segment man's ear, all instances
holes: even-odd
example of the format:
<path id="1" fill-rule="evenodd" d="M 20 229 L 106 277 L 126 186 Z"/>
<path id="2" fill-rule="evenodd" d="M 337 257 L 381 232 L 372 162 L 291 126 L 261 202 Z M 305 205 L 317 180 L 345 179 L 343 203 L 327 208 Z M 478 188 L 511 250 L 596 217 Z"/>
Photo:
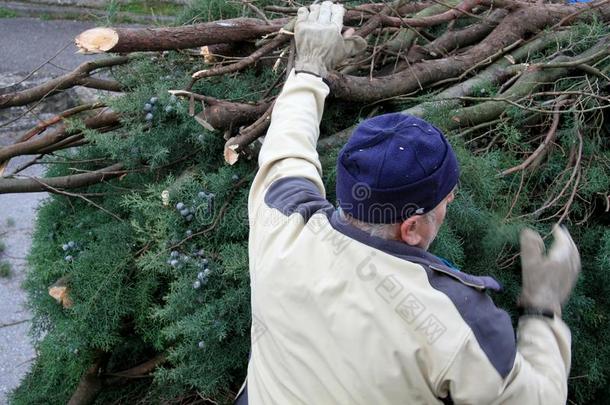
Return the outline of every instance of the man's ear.
<path id="1" fill-rule="evenodd" d="M 401 223 L 400 228 L 400 237 L 402 241 L 411 246 L 418 246 L 422 242 L 422 238 L 419 233 L 421 225 L 422 217 L 418 215 L 415 215 L 410 217 Z"/>

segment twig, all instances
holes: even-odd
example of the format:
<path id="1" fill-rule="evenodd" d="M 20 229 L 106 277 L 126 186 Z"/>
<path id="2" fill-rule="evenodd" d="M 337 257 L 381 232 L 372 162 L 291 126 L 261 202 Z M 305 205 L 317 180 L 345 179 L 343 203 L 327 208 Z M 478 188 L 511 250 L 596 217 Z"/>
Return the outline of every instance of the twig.
<path id="1" fill-rule="evenodd" d="M 192 74 L 192 80 L 195 81 L 202 78 L 226 74 L 241 70 L 254 63 L 262 57 L 275 49 L 292 37 L 286 34 L 279 34 L 272 40 L 254 52 L 252 54 L 233 64 L 216 68 L 200 70 Z"/>
<path id="2" fill-rule="evenodd" d="M 519 39 L 508 46 L 501 49 L 495 53 L 484 59 L 478 62 L 471 67 L 467 69 L 461 74 L 457 77 L 445 79 L 439 81 L 432 84 L 430 87 L 435 87 L 440 85 L 457 81 L 461 81 L 464 77 L 474 70 L 484 65 L 492 63 L 497 58 L 503 54 L 510 51 L 521 44 L 523 41 L 523 39 Z"/>
<path id="3" fill-rule="evenodd" d="M 610 51 L 609 49 L 601 49 L 601 50 L 589 56 L 579 59 L 572 60 L 564 62 L 556 62 L 535 64 L 531 66 L 542 69 L 553 68 L 563 68 L 576 67 L 579 65 L 588 63 L 595 60 L 600 57 L 608 54 Z"/>
<path id="4" fill-rule="evenodd" d="M 10 177 L 15 175 L 21 172 L 31 166 L 35 164 L 38 160 L 44 156 L 44 154 L 40 154 L 31 160 L 21 165 L 16 167 L 12 172 L 0 177 Z"/>
<path id="5" fill-rule="evenodd" d="M 544 205 L 528 215 L 537 216 L 543 211 L 555 204 L 563 195 L 572 182 L 574 181 L 579 171 L 580 162 L 582 155 L 582 143 L 580 143 L 579 146 L 579 150 L 578 150 L 576 163 L 575 163 L 570 177 L 558 195 L 549 202 L 545 203 Z M 582 141 L 582 138 L 578 138 L 581 140 Z M 579 136 L 581 134 L 578 132 Z M 555 213 L 551 218 L 555 215 Z"/>
<path id="6" fill-rule="evenodd" d="M 40 133 L 50 126 L 55 124 L 63 120 L 63 119 L 82 112 L 99 108 L 102 108 L 106 106 L 103 102 L 96 102 L 94 103 L 86 104 L 74 107 L 63 112 L 48 120 L 42 121 L 37 124 L 37 126 L 29 131 L 20 138 L 18 142 L 23 142 Z"/>
<path id="7" fill-rule="evenodd" d="M 0 328 L 3 328 L 17 325 L 22 324 L 28 322 L 32 320 L 31 318 L 27 318 L 29 319 L 25 319 L 17 321 L 1 324 L 0 323 Z"/>
<path id="8" fill-rule="evenodd" d="M 224 151 L 225 161 L 232 165 L 237 161 L 240 152 L 263 134 L 268 127 L 270 123 L 271 114 L 275 103 L 275 100 L 268 108 L 263 115 L 256 120 L 256 121 L 246 128 L 242 129 L 238 135 L 229 139 L 226 143 Z"/>
<path id="9" fill-rule="evenodd" d="M 533 153 L 519 165 L 512 167 L 501 172 L 497 177 L 503 177 L 515 172 L 518 171 L 524 170 L 530 166 L 537 159 L 542 157 L 555 138 L 556 134 L 559 124 L 560 119 L 560 115 L 557 111 L 553 116 L 553 120 L 552 124 L 543 141 Z M 565 105 L 566 101 L 562 100 L 556 104 L 556 110 L 558 110 L 561 106 Z"/>
<path id="10" fill-rule="evenodd" d="M 249 8 L 253 11 L 264 20 L 267 25 L 270 25 L 271 23 L 263 11 L 262 11 L 248 0 L 242 0 L 242 4 L 246 5 Z"/>
<path id="11" fill-rule="evenodd" d="M 502 120 L 503 119 L 499 118 L 492 121 L 486 122 L 473 126 L 468 129 L 463 131 L 455 136 L 458 137 L 463 137 L 468 134 L 476 131 L 483 128 L 492 126 L 497 124 L 501 122 Z M 472 141 L 475 139 L 468 141 L 467 143 Z"/>
<path id="12" fill-rule="evenodd" d="M 86 62 L 80 65 L 71 72 L 29 89 L 17 92 L 0 95 L 0 108 L 5 108 L 25 105 L 45 98 L 58 92 L 80 84 L 84 81 L 86 84 L 89 74 L 98 69 L 128 63 L 134 56 L 120 56 Z"/>
<path id="13" fill-rule="evenodd" d="M 505 220 L 506 220 L 510 217 L 515 206 L 517 202 L 522 189 L 524 184 L 525 174 L 525 172 L 521 172 L 521 176 L 519 186 L 517 191 L 513 199 L 510 207 L 504 219 Z"/>
<path id="14" fill-rule="evenodd" d="M 36 68 L 29 73 L 19 81 L 8 86 L 7 86 L 0 88 L 0 90 L 3 90 L 16 86 L 21 83 L 25 81 L 35 74 L 38 71 L 47 64 L 48 64 L 62 52 L 67 48 L 72 45 L 72 41 L 68 41 L 65 46 L 58 51 L 51 57 L 44 62 L 42 63 Z"/>
<path id="15" fill-rule="evenodd" d="M 119 221 L 124 222 L 124 220 L 115 214 L 109 211 L 100 205 L 94 202 L 88 198 L 81 194 L 64 191 L 58 189 L 51 186 L 47 183 L 42 182 L 40 179 L 30 176 L 26 176 L 29 178 L 41 184 L 41 185 L 54 193 L 71 197 L 77 197 L 82 199 L 93 206 L 110 215 Z"/>

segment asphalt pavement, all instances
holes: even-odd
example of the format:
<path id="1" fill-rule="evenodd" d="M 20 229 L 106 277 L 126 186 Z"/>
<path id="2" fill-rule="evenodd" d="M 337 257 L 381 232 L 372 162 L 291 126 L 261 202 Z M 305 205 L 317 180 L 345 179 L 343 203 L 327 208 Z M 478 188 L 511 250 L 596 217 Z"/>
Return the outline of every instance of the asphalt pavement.
<path id="1" fill-rule="evenodd" d="M 12 275 L 8 278 L 0 277 L 0 404 L 7 404 L 7 393 L 15 388 L 34 362 L 36 355 L 28 336 L 31 314 L 25 305 L 27 297 L 21 287 L 27 268 L 26 258 L 31 246 L 31 237 L 34 227 L 37 207 L 46 196 L 46 193 L 30 193 L 28 194 L 0 194 L 0 240 L 5 246 L 4 252 L 0 253 L 0 262 L 6 261 L 11 265 Z M 88 22 L 53 20 L 45 21 L 32 18 L 0 19 L 0 88 L 12 84 L 16 80 L 37 69 L 36 77 L 43 79 L 63 74 L 87 60 L 98 56 L 87 56 L 76 53 L 76 48 L 73 42 L 74 37 L 84 30 L 96 26 L 95 22 Z M 40 176 L 45 169 L 36 164 L 23 173 L 32 176 Z M 10 132 L 0 135 L 0 145 L 11 143 L 17 135 Z M 6 173 L 29 158 L 19 157 L 11 160 Z"/>
<path id="2" fill-rule="evenodd" d="M 77 54 L 77 48 L 74 44 L 74 38 L 83 31 L 98 25 L 94 22 L 90 21 L 40 20 L 33 18 L 12 18 L 8 19 L 0 19 L 0 73 L 18 73 L 31 72 L 50 59 L 51 63 L 45 64 L 38 72 L 43 75 L 58 75 L 73 69 L 81 63 L 98 56 Z"/>

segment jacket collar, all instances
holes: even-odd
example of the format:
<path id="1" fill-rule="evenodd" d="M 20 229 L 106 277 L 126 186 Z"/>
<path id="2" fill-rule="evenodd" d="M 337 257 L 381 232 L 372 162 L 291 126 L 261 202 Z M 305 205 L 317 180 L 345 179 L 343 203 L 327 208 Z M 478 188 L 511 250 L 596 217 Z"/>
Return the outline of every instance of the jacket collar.
<path id="1" fill-rule="evenodd" d="M 338 210 L 334 210 L 330 218 L 330 222 L 332 227 L 339 232 L 351 238 L 369 246 L 389 254 L 424 266 L 436 272 L 445 274 L 455 279 L 468 286 L 481 290 L 490 289 L 496 291 L 501 291 L 502 287 L 499 282 L 490 276 L 478 276 L 455 270 L 447 266 L 441 259 L 421 248 L 408 245 L 402 242 L 393 240 L 388 240 L 373 236 L 355 227 L 346 221 L 341 219 Z"/>

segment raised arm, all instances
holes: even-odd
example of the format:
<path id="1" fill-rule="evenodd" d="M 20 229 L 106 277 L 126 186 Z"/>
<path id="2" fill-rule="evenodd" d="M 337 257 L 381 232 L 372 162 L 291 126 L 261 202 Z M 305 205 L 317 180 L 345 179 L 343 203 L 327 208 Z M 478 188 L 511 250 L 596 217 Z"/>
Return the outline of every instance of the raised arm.
<path id="1" fill-rule="evenodd" d="M 322 80 L 330 69 L 347 56 L 364 48 L 366 44 L 362 38 L 356 37 L 344 39 L 341 34 L 344 11 L 343 6 L 326 1 L 321 5 L 312 5 L 309 11 L 304 7 L 299 9 L 295 29 L 296 60 L 295 66 L 276 101 L 272 114 L 271 123 L 259 155 L 259 170 L 250 191 L 249 202 L 249 215 L 253 215 L 264 198 L 265 192 L 273 182 L 281 178 L 290 177 L 304 178 L 314 183 L 323 197 L 325 193 L 321 178 L 321 167 L 316 149 L 319 132 L 319 126 L 324 107 L 324 101 L 329 92 L 328 86 Z"/>

